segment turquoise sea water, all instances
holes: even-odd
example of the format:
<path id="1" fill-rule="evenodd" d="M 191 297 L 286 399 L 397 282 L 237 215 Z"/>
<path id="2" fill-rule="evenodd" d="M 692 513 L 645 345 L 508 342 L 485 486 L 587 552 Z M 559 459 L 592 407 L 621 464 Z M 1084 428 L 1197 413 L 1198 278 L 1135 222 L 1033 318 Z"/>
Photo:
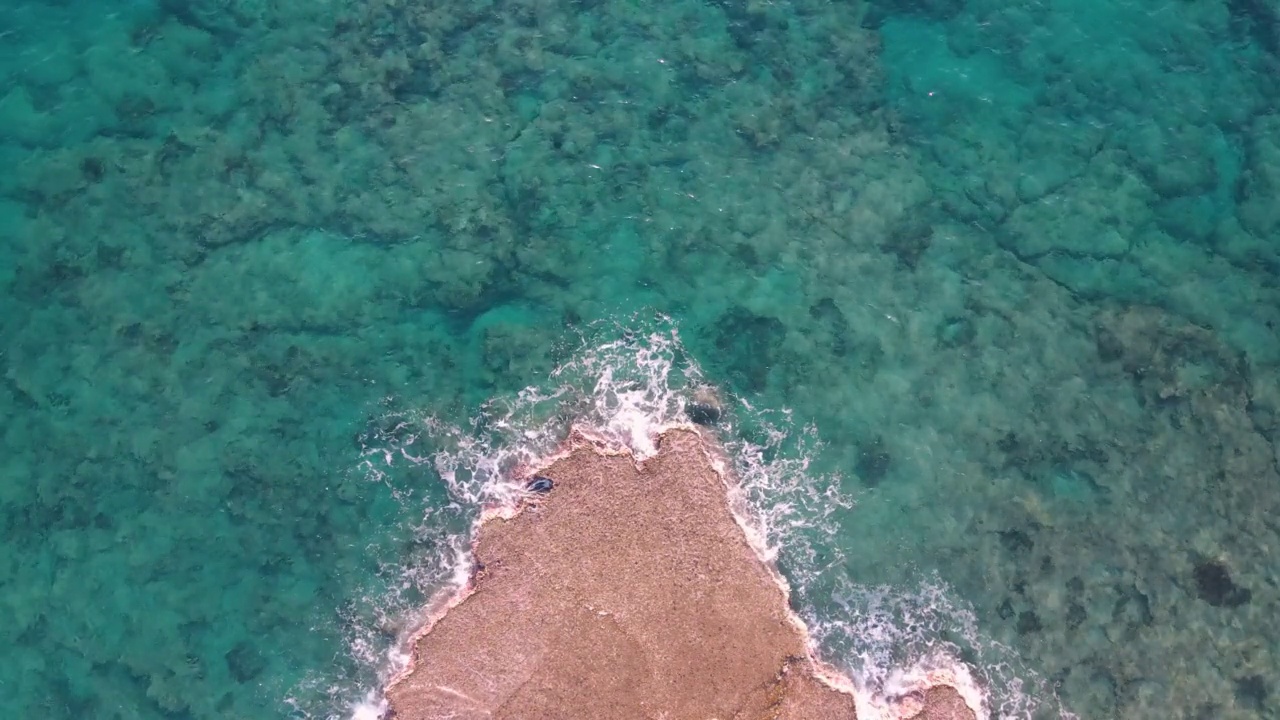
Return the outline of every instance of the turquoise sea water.
<path id="1" fill-rule="evenodd" d="M 678 367 L 696 367 L 735 402 L 739 440 L 769 447 L 767 462 L 853 500 L 798 507 L 795 525 L 831 529 L 781 552 L 806 617 L 853 621 L 888 596 L 900 617 L 977 659 L 1006 663 L 990 683 L 1015 682 L 1084 718 L 1280 718 L 1280 334 L 1280 7 L 1272 0 L 1058 0 L 1021 4 L 976 0 L 576 2 L 545 0 L 440 3 L 222 0 L 45 1 L 0 6 L 0 439 L 0 716 L 18 718 L 342 718 L 375 682 L 405 614 L 443 581 L 439 560 L 469 521 L 438 464 L 386 461 L 518 441 L 492 424 L 522 388 L 560 388 L 550 373 L 632 333 L 679 334 Z M 871 640 L 822 636 L 836 661 L 855 666 Z"/>

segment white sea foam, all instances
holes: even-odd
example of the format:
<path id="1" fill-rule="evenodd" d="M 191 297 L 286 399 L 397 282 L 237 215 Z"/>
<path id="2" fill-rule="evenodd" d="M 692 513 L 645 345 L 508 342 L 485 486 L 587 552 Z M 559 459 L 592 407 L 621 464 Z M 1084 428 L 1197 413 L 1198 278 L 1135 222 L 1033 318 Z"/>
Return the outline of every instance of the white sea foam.
<path id="1" fill-rule="evenodd" d="M 529 474 L 564 450 L 563 441 L 572 432 L 641 460 L 656 453 L 655 439 L 667 428 L 692 426 L 684 408 L 693 389 L 704 382 L 699 368 L 687 357 L 673 323 L 659 319 L 641 331 L 601 326 L 575 358 L 553 371 L 549 382 L 491 402 L 465 427 L 449 425 L 424 412 L 389 412 L 365 447 L 362 472 L 375 481 L 403 466 L 429 466 L 444 485 L 447 496 L 427 506 L 417 532 L 423 551 L 403 567 L 386 570 L 399 579 L 350 622 L 349 652 L 378 688 L 406 670 L 411 639 L 467 592 L 471 565 L 469 540 L 482 513 L 510 513 L 516 507 Z M 1014 652 L 983 639 L 974 618 L 935 576 L 909 588 L 868 587 L 846 576 L 838 535 L 840 514 L 852 511 L 852 501 L 840 492 L 838 478 L 817 476 L 810 466 L 821 445 L 813 428 L 796 429 L 789 413 L 760 411 L 741 398 L 727 406 L 718 430 L 724 453 L 714 458 L 727 477 L 739 519 L 762 558 L 780 567 L 793 591 L 793 602 L 818 654 L 840 672 L 850 675 L 862 718 L 899 718 L 917 690 L 942 681 L 957 686 L 980 718 L 1032 718 L 1052 693 L 1017 663 Z M 334 719 L 373 720 L 385 713 L 385 702 L 377 690 L 364 690 Z M 984 665 L 971 670 L 959 658 L 964 652 Z M 352 690 L 333 687 L 333 700 Z"/>

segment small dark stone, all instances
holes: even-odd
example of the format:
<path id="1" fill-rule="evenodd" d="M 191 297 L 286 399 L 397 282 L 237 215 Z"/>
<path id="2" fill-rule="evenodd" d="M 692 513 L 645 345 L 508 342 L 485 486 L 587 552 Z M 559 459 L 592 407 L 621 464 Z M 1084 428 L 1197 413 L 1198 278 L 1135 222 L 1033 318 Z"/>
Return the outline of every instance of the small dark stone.
<path id="1" fill-rule="evenodd" d="M 998 608 L 997 612 L 1000 618 L 1006 620 L 1013 616 L 1015 613 L 1011 600 L 1009 598 L 1005 598 Z"/>
<path id="2" fill-rule="evenodd" d="M 1233 581 L 1227 568 L 1219 561 L 1206 561 L 1195 566 L 1194 575 L 1199 597 L 1215 607 L 1238 607 L 1251 601 L 1251 591 L 1238 585 Z"/>
<path id="3" fill-rule="evenodd" d="M 860 445 L 856 468 L 856 472 L 867 486 L 876 487 L 887 474 L 892 462 L 892 458 L 885 448 L 881 436 L 876 436 L 871 442 Z"/>
<path id="4" fill-rule="evenodd" d="M 1043 628 L 1042 624 L 1037 614 L 1032 611 L 1025 611 L 1019 614 L 1017 622 L 1016 629 L 1019 635 L 1023 635 L 1040 632 Z"/>
<path id="5" fill-rule="evenodd" d="M 526 485 L 526 491 L 542 494 L 549 493 L 554 487 L 554 481 L 544 476 L 534 476 Z"/>
<path id="6" fill-rule="evenodd" d="M 691 421 L 699 425 L 708 426 L 713 425 L 719 421 L 722 415 L 721 408 L 715 405 L 696 402 L 689 402 L 686 407 L 686 412 Z"/>
<path id="7" fill-rule="evenodd" d="M 1255 711 L 1262 711 L 1270 694 L 1263 677 L 1258 674 L 1236 679 L 1236 689 L 1235 694 L 1239 705 Z"/>

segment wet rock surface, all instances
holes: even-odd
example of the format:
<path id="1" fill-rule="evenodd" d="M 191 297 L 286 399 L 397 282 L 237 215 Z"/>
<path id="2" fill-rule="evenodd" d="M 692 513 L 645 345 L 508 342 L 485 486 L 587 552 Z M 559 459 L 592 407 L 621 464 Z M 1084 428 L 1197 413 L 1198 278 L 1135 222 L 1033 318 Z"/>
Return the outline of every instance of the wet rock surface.
<path id="1" fill-rule="evenodd" d="M 604 454 L 585 444 L 538 475 L 555 480 L 555 492 L 531 498 L 513 519 L 495 518 L 481 525 L 474 551 L 478 570 L 469 594 L 415 642 L 413 669 L 390 688 L 387 697 L 396 720 L 447 718 L 711 718 L 856 718 L 854 697 L 823 680 L 834 672 L 809 656 L 804 631 L 790 613 L 786 592 L 752 549 L 730 511 L 724 481 L 714 472 L 700 436 L 675 430 L 663 436 L 659 455 L 638 466 L 630 456 Z M 932 720 L 970 719 L 974 716 L 954 689 L 939 685 L 903 698 L 899 716 Z"/>

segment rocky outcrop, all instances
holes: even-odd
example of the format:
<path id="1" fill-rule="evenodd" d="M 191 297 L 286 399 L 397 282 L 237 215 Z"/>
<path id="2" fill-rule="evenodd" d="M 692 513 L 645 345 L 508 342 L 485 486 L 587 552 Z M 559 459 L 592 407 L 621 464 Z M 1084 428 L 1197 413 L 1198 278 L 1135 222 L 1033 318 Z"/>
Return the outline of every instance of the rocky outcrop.
<path id="1" fill-rule="evenodd" d="M 539 473 L 554 485 L 539 484 L 512 518 L 495 517 L 482 524 L 474 547 L 475 569 L 469 593 L 415 640 L 411 670 L 393 683 L 386 694 L 395 720 L 450 718 L 633 720 L 641 718 L 812 719 L 857 717 L 851 683 L 809 655 L 804 627 L 790 611 L 785 584 L 759 558 L 731 512 L 726 487 L 699 435 L 686 430 L 664 434 L 658 455 L 638 465 L 630 455 L 606 454 L 586 442 Z M 940 687 L 917 694 L 903 708 L 902 717 L 967 720 L 974 716 L 953 689 Z"/>

